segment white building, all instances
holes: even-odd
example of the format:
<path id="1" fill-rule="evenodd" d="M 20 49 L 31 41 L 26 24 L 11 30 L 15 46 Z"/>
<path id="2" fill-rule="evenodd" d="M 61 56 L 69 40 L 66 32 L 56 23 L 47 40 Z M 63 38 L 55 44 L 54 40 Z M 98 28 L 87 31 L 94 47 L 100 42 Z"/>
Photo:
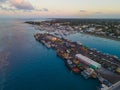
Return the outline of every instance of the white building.
<path id="1" fill-rule="evenodd" d="M 98 63 L 94 61 L 87 57 L 80 54 L 76 54 L 76 56 L 75 57 L 80 61 L 94 69 L 100 69 L 101 68 L 101 64 Z"/>

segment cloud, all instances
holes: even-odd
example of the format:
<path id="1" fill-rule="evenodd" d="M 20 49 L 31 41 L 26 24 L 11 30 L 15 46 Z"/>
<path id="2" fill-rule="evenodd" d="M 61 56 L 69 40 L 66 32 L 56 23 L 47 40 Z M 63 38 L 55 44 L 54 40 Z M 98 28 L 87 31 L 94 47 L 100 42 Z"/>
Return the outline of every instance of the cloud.
<path id="1" fill-rule="evenodd" d="M 23 0 L 10 0 L 10 4 L 17 9 L 24 10 L 34 10 L 34 8 L 30 2 Z"/>
<path id="2" fill-rule="evenodd" d="M 102 14 L 104 13 L 97 11 L 99 12 L 95 12 L 95 14 Z"/>
<path id="3" fill-rule="evenodd" d="M 41 8 L 43 9 L 35 9 L 35 11 L 46 12 L 50 11 L 46 8 Z"/>
<path id="4" fill-rule="evenodd" d="M 10 11 L 14 11 L 16 9 L 12 7 L 10 7 L 10 6 L 7 1 L 7 0 L 2 1 L 4 0 L 0 0 L 0 8 L 1 10 Z"/>
<path id="5" fill-rule="evenodd" d="M 42 11 L 50 11 L 46 8 L 42 8 Z"/>
<path id="6" fill-rule="evenodd" d="M 47 8 L 37 9 L 29 2 L 26 0 L 0 0 L 0 9 L 7 11 L 21 11 L 25 12 L 36 11 L 45 12 L 49 11 Z"/>
<path id="7" fill-rule="evenodd" d="M 34 10 L 35 9 L 30 2 L 29 2 L 25 0 L 0 0 L 0 7 L 2 10 L 6 10 L 10 9 L 11 11 L 11 7 L 13 9 L 14 8 L 16 10 Z M 4 6 L 4 7 L 3 8 L 3 6 Z"/>
<path id="8" fill-rule="evenodd" d="M 87 11 L 85 10 L 80 10 L 80 12 L 84 13 L 85 12 Z"/>
<path id="9" fill-rule="evenodd" d="M 3 2 L 7 0 L 5 0 L 0 0 L 0 2 Z"/>
<path id="10" fill-rule="evenodd" d="M 3 5 L 0 5 L 0 9 L 5 10 L 9 10 L 7 8 L 2 6 Z"/>

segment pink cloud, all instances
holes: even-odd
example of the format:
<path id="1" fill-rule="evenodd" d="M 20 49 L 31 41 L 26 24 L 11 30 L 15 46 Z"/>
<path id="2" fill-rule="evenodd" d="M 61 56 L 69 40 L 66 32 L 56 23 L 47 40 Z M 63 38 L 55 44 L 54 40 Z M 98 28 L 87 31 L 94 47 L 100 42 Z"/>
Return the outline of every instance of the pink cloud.
<path id="1" fill-rule="evenodd" d="M 16 8 L 18 9 L 29 10 L 33 10 L 34 8 L 31 3 L 25 0 L 10 0 L 11 5 Z"/>
<path id="2" fill-rule="evenodd" d="M 33 6 L 29 1 L 25 0 L 0 0 L 0 9 L 7 11 L 15 11 L 19 10 L 17 11 L 21 10 L 26 12 L 27 10 L 27 12 L 30 11 L 45 12 L 47 12 L 50 11 L 46 8 L 37 9 L 34 7 Z M 5 7 L 6 5 L 10 7 Z M 2 6 L 3 3 L 4 6 Z"/>

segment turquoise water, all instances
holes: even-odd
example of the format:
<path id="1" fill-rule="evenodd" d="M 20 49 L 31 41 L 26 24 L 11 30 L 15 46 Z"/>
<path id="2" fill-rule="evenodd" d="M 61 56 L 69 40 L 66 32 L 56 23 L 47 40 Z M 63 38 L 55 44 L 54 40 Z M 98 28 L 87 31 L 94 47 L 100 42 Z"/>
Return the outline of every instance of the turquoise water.
<path id="1" fill-rule="evenodd" d="M 115 55 L 120 58 L 120 41 L 110 40 L 111 39 L 102 38 L 94 36 L 84 34 L 78 33 L 77 34 L 71 35 L 66 38 L 68 38 L 74 41 L 82 42 L 82 44 L 88 46 L 90 48 L 94 48 L 104 53 L 108 53 L 112 55 Z"/>
<path id="2" fill-rule="evenodd" d="M 76 75 L 72 73 L 72 72 L 68 70 L 61 58 L 57 57 L 56 53 L 55 51 L 51 49 L 47 49 L 46 47 L 39 43 L 34 39 L 33 35 L 39 32 L 29 25 L 22 23 L 26 20 L 22 19 L 24 20 L 9 19 L 11 20 L 0 20 L 0 90 L 96 90 L 99 83 L 97 80 L 91 79 L 86 80 L 79 75 Z M 120 47 L 120 41 L 116 41 L 97 37 L 83 34 L 74 34 L 76 35 L 72 35 L 68 36 L 68 38 L 74 41 L 79 41 L 83 43 L 85 45 L 91 48 L 95 48 L 105 53 L 109 53 L 120 57 L 120 50 L 119 45 Z"/>
<path id="3" fill-rule="evenodd" d="M 91 79 L 86 80 L 81 77 L 80 75 L 76 75 L 72 73 L 72 72 L 68 70 L 61 58 L 57 57 L 56 53 L 55 51 L 51 49 L 47 49 L 46 47 L 39 43 L 35 40 L 33 35 L 39 32 L 32 27 L 31 26 L 24 23 L 23 24 L 24 20 L 0 20 L 0 90 L 96 90 L 96 89 L 99 84 L 97 80 Z"/>

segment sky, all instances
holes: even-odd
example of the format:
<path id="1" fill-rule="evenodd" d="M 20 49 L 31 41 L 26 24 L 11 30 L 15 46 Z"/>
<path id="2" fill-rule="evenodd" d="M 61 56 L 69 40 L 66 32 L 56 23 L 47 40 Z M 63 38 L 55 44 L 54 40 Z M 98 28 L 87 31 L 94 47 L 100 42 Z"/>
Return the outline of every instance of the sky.
<path id="1" fill-rule="evenodd" d="M 29 17 L 36 18 L 34 17 L 53 18 L 120 18 L 120 0 L 0 0 L 0 17 Z"/>

